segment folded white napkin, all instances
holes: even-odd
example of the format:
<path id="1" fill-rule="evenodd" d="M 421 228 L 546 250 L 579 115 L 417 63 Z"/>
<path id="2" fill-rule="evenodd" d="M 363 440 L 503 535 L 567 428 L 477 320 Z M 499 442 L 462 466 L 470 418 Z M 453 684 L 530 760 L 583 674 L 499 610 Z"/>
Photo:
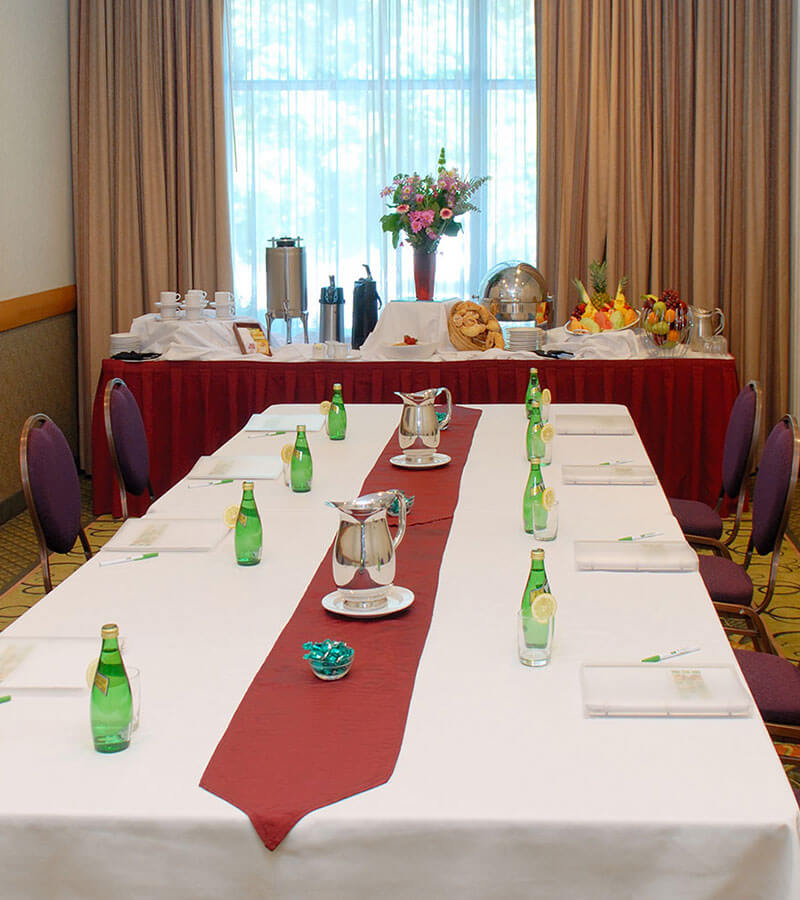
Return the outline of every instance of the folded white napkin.
<path id="1" fill-rule="evenodd" d="M 262 479 L 269 480 L 278 478 L 282 472 L 282 462 L 280 456 L 259 455 L 257 456 L 201 456 L 187 477 L 191 479 L 222 479 L 226 478 L 256 480 Z"/>
<path id="2" fill-rule="evenodd" d="M 562 470 L 562 479 L 565 484 L 606 484 L 639 485 L 654 484 L 657 478 L 651 466 L 642 465 L 563 465 Z"/>
<path id="3" fill-rule="evenodd" d="M 307 432 L 315 432 L 323 430 L 325 417 L 322 413 L 299 412 L 293 413 L 272 413 L 266 412 L 253 414 L 245 426 L 244 431 L 296 431 L 297 424 L 305 424 Z"/>
<path id="4" fill-rule="evenodd" d="M 211 519 L 187 519 L 131 518 L 127 519 L 114 536 L 105 545 L 101 551 L 149 552 L 190 551 L 202 552 L 214 549 L 229 531 L 221 516 Z"/>
<path id="5" fill-rule="evenodd" d="M 640 542 L 626 541 L 576 541 L 574 545 L 574 554 L 576 569 L 583 571 L 598 570 L 624 572 L 642 571 L 647 572 L 673 572 L 696 571 L 698 567 L 697 555 L 685 541 L 644 541 Z"/>
<path id="6" fill-rule="evenodd" d="M 624 415 L 580 414 L 572 414 L 558 413 L 555 418 L 556 433 L 562 434 L 628 435 L 634 433 L 633 423 L 630 417 Z"/>

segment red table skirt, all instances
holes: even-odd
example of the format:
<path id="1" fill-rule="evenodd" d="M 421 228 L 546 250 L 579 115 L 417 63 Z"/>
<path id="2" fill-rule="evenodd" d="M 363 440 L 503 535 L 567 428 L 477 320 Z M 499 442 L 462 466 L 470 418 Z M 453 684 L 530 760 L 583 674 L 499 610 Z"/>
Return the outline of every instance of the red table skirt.
<path id="1" fill-rule="evenodd" d="M 334 381 L 341 382 L 346 403 L 400 403 L 393 391 L 411 391 L 439 385 L 450 388 L 455 403 L 523 402 L 531 362 L 522 360 L 475 360 L 460 362 L 315 362 L 293 363 L 235 361 L 228 362 L 160 361 L 136 364 L 106 359 L 103 365 L 94 404 L 92 433 L 94 512 L 121 514 L 104 432 L 102 403 L 105 384 L 112 377 L 123 377 L 140 404 L 150 449 L 151 480 L 157 497 L 188 473 L 199 456 L 211 453 L 244 426 L 251 414 L 279 402 L 313 403 L 329 398 Z M 567 360 L 537 360 L 541 383 L 552 390 L 554 402 L 607 402 L 627 405 L 667 495 L 714 502 L 719 491 L 723 443 L 728 416 L 739 388 L 734 359 Z M 144 498 L 131 498 L 131 514 L 142 514 L 148 505 Z"/>

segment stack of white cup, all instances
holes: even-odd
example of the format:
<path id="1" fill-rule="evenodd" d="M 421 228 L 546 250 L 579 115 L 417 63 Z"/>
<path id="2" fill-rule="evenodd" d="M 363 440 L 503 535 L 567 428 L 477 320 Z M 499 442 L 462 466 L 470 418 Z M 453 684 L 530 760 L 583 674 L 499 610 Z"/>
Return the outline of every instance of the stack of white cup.
<path id="1" fill-rule="evenodd" d="M 207 292 L 200 290 L 188 290 L 185 295 L 185 299 L 184 303 L 186 312 L 186 317 L 187 321 L 203 321 L 206 304 Z"/>
<path id="2" fill-rule="evenodd" d="M 180 316 L 180 311 L 179 302 L 181 298 L 180 294 L 176 292 L 166 291 L 160 292 L 160 301 L 157 305 L 160 307 L 160 312 L 161 318 L 165 320 L 170 319 L 178 319 Z"/>
<path id="3" fill-rule="evenodd" d="M 214 297 L 214 306 L 217 319 L 232 319 L 235 313 L 235 307 L 233 293 L 226 291 L 216 291 Z"/>

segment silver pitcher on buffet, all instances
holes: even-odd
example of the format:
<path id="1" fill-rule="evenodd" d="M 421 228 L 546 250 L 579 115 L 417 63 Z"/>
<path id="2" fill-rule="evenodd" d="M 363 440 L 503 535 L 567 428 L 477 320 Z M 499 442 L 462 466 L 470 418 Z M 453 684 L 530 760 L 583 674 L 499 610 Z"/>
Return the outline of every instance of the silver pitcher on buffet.
<path id="1" fill-rule="evenodd" d="M 378 609 L 387 604 L 396 569 L 396 550 L 403 538 L 406 528 L 406 498 L 400 490 L 387 490 L 366 495 L 347 501 L 327 501 L 327 505 L 338 510 L 340 518 L 333 550 L 332 563 L 334 581 L 348 608 L 361 610 Z M 389 530 L 387 512 L 395 501 L 399 509 L 397 532 L 393 539 Z"/>
<path id="2" fill-rule="evenodd" d="M 694 345 L 700 344 L 723 332 L 725 325 L 725 315 L 719 307 L 709 310 L 694 306 L 690 307 L 692 319 L 690 342 Z"/>
<path id="3" fill-rule="evenodd" d="M 398 431 L 399 445 L 409 463 L 419 464 L 431 459 L 439 445 L 441 431 L 447 427 L 452 417 L 452 395 L 447 387 L 439 387 L 411 393 L 395 392 L 404 402 Z M 442 392 L 446 393 L 447 411 L 440 423 L 434 407 L 435 398 Z"/>

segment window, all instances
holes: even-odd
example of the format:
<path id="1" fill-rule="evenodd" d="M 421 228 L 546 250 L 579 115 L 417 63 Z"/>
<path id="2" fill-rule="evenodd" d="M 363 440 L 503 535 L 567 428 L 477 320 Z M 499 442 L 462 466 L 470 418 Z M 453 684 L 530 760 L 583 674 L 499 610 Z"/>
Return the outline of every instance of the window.
<path id="1" fill-rule="evenodd" d="M 409 247 L 393 250 L 378 221 L 386 210 L 379 191 L 399 172 L 435 173 L 439 147 L 446 146 L 448 163 L 468 176 L 491 175 L 474 200 L 482 211 L 463 216 L 464 233 L 441 240 L 437 262 L 436 295 L 467 297 L 477 292 L 483 275 L 496 263 L 514 258 L 536 263 L 536 112 L 533 2 L 527 0 L 272 0 L 231 0 L 230 91 L 234 129 L 230 178 L 235 289 L 242 312 L 262 315 L 266 308 L 265 248 L 273 236 L 301 236 L 306 252 L 309 314 L 315 336 L 319 294 L 333 273 L 348 302 L 344 316 L 349 327 L 353 283 L 369 263 L 384 301 L 413 295 L 412 253 Z"/>

